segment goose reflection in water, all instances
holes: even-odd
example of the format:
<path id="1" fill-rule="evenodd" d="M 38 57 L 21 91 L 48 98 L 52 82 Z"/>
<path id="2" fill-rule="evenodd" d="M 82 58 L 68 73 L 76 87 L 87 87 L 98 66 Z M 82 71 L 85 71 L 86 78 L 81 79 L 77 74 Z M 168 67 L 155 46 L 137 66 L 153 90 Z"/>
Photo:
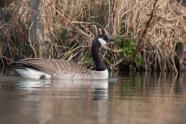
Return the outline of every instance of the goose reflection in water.
<path id="1" fill-rule="evenodd" d="M 51 83 L 52 82 L 45 80 L 32 80 L 28 79 L 30 80 L 26 79 L 25 79 L 18 80 L 18 83 L 16 83 L 16 88 L 19 89 L 31 90 L 35 88 L 46 87 L 48 86 L 46 85 Z"/>
<path id="2" fill-rule="evenodd" d="M 72 97 L 82 97 L 86 95 L 87 93 L 85 92 L 88 92 L 92 94 L 92 98 L 96 100 L 97 99 L 107 98 L 108 96 L 108 89 L 109 85 L 108 80 L 51 80 L 53 81 L 47 80 L 35 80 L 21 79 L 23 80 L 19 80 L 17 84 L 16 82 L 16 88 L 20 89 L 29 90 L 36 90 L 40 88 L 45 89 L 43 90 L 47 91 L 47 94 L 57 95 L 69 98 Z"/>

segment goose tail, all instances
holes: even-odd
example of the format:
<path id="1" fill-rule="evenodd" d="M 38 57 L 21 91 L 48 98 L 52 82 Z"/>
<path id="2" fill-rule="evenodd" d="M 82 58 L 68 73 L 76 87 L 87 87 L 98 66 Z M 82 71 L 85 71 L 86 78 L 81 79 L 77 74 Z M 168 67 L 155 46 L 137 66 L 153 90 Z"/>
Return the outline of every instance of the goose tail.
<path id="1" fill-rule="evenodd" d="M 35 80 L 44 79 L 51 79 L 51 75 L 48 74 L 44 72 L 29 68 L 21 68 L 23 69 L 19 68 L 14 69 L 17 70 L 15 71 L 19 73 L 21 77 L 28 79 L 37 79 Z"/>
<path id="2" fill-rule="evenodd" d="M 14 69 L 21 77 L 28 79 L 37 79 L 35 80 L 42 79 L 51 79 L 51 75 L 42 71 L 38 70 L 31 65 L 22 63 L 23 62 L 16 61 L 18 62 L 10 62 L 8 65 L 8 66 L 10 69 Z"/>

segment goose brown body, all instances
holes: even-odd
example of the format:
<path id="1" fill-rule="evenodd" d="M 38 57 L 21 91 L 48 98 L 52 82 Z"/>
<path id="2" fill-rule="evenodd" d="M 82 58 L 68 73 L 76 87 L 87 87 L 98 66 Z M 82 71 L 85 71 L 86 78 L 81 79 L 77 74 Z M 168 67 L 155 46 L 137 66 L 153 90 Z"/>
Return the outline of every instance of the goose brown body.
<path id="1" fill-rule="evenodd" d="M 18 69 L 27 69 L 31 68 L 35 70 L 43 72 L 50 75 L 52 79 L 107 79 L 108 77 L 108 72 L 107 70 L 103 71 L 96 71 L 90 70 L 85 67 L 74 62 L 65 60 L 57 59 L 49 59 L 31 58 L 27 58 L 29 59 L 24 59 L 11 63 L 12 68 L 13 67 L 15 67 Z M 40 77 L 44 76 L 45 75 L 41 74 Z M 106 73 L 106 78 L 105 76 Z"/>

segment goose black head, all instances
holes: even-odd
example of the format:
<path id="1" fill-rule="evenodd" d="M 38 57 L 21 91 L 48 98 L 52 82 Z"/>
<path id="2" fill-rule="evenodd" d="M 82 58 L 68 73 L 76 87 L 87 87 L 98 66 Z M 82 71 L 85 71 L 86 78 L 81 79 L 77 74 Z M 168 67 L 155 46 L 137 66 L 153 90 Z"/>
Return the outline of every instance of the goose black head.
<path id="1" fill-rule="evenodd" d="M 105 45 L 113 41 L 113 40 L 112 36 L 108 35 L 102 35 L 104 34 L 100 35 L 97 35 L 97 36 L 94 40 L 92 45 L 95 46 L 100 47 Z"/>
<path id="2" fill-rule="evenodd" d="M 99 35 L 98 36 L 97 40 L 98 40 L 101 46 L 105 45 L 113 41 L 112 37 L 111 36 Z"/>

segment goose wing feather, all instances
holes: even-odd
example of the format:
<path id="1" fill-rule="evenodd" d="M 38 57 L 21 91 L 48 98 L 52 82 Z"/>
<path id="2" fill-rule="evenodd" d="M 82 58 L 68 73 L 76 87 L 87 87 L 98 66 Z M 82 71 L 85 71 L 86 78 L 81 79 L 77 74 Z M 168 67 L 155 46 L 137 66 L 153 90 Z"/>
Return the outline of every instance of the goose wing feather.
<path id="1" fill-rule="evenodd" d="M 27 67 L 36 69 L 47 73 L 52 75 L 54 74 L 58 75 L 56 74 L 61 74 L 62 72 L 66 73 L 65 72 L 71 73 L 88 74 L 89 72 L 89 71 L 86 67 L 79 65 L 78 64 L 71 61 L 56 59 L 45 59 L 33 58 L 29 58 L 27 59 L 23 59 L 12 63 L 10 64 L 15 66 L 13 67 Z"/>

